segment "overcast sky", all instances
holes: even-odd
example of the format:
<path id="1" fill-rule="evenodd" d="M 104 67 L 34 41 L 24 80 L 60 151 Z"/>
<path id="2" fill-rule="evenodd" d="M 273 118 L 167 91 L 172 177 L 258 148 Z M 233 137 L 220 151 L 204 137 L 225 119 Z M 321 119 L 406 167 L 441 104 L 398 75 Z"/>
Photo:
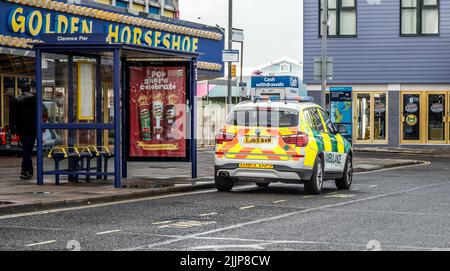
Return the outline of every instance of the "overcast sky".
<path id="1" fill-rule="evenodd" d="M 303 10 L 303 0 L 234 0 L 233 5 L 233 27 L 244 29 L 245 36 L 244 61 L 244 66 L 249 67 L 258 66 L 284 56 L 287 56 L 298 60 L 302 60 L 302 36 L 303 22 L 302 18 Z M 219 25 L 227 29 L 228 23 L 228 0 L 180 0 L 180 9 L 181 19 L 211 25 Z"/>

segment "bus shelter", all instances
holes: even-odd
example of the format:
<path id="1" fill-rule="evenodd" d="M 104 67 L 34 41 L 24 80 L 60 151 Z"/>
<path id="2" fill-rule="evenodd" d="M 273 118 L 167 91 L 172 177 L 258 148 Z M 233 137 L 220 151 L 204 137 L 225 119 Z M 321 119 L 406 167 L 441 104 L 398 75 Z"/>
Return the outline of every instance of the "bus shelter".
<path id="1" fill-rule="evenodd" d="M 37 144 L 37 185 L 44 185 L 44 176 L 54 176 L 57 185 L 61 176 L 68 176 L 69 181 L 97 179 L 107 179 L 109 175 L 114 178 L 114 188 L 122 188 L 121 177 L 127 177 L 127 161 L 191 162 L 193 179 L 197 178 L 197 148 L 195 138 L 195 103 L 198 53 L 182 52 L 172 50 L 125 44 L 104 44 L 105 37 L 92 37 L 84 37 L 84 42 L 75 42 L 69 38 L 65 38 L 63 43 L 60 38 L 50 37 L 44 42 L 34 44 L 36 56 L 37 127 L 38 131 Z M 56 134 L 56 143 L 46 141 L 46 133 Z M 56 92 L 55 98 L 50 101 L 46 99 L 47 92 Z M 52 120 L 46 117 L 49 110 L 54 111 Z M 55 163 L 43 163 L 45 159 Z"/>

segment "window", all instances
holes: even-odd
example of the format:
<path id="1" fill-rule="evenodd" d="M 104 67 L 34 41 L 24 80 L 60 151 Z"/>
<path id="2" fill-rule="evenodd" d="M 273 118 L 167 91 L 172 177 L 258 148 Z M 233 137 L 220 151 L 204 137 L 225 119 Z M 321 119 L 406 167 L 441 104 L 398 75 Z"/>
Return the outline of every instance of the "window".
<path id="1" fill-rule="evenodd" d="M 325 132 L 324 126 L 320 116 L 316 108 L 312 108 L 307 110 L 305 115 L 306 115 L 307 120 L 309 123 L 312 129 L 313 129 L 319 132 Z"/>
<path id="2" fill-rule="evenodd" d="M 279 127 L 283 128 L 290 127 L 297 127 L 299 122 L 299 115 L 298 111 L 286 109 L 282 109 L 278 110 L 267 108 L 260 108 L 262 109 L 237 110 L 232 113 L 226 123 L 226 124 L 230 125 L 250 127 Z"/>
<path id="3" fill-rule="evenodd" d="M 332 134 L 336 134 L 337 132 L 335 127 L 327 113 L 322 109 L 317 109 L 319 110 L 322 117 L 324 121 L 327 128 L 328 132 Z"/>
<path id="4" fill-rule="evenodd" d="M 329 22 L 328 33 L 329 36 L 356 36 L 356 0 L 328 0 L 328 18 Z M 320 32 L 322 35 L 322 23 L 321 25 L 322 17 L 322 7 L 320 7 L 320 19 L 319 26 Z M 321 4 L 322 1 L 323 0 L 319 0 Z"/>
<path id="5" fill-rule="evenodd" d="M 291 71 L 291 66 L 288 64 L 284 64 L 280 65 L 280 72 L 282 72 L 287 73 Z"/>
<path id="6" fill-rule="evenodd" d="M 167 6 L 174 7 L 174 5 L 173 0 L 165 0 L 165 5 Z"/>
<path id="7" fill-rule="evenodd" d="M 401 35 L 439 35 L 439 0 L 401 0 Z"/>

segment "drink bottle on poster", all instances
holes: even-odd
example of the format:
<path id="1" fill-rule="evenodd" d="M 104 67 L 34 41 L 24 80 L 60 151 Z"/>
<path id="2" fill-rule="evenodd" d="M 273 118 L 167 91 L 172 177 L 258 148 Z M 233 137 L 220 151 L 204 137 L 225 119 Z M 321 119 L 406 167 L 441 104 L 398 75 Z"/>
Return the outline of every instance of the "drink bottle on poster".
<path id="1" fill-rule="evenodd" d="M 148 141 L 152 140 L 151 131 L 151 116 L 149 98 L 146 94 L 142 93 L 140 94 L 138 101 L 138 109 L 140 124 L 140 135 L 142 140 L 144 141 Z"/>
<path id="2" fill-rule="evenodd" d="M 163 134 L 164 130 L 163 123 L 164 122 L 163 115 L 164 106 L 163 101 L 163 95 L 160 91 L 155 91 L 156 95 L 153 96 L 152 105 L 153 117 L 152 119 L 154 123 L 153 128 L 154 126 L 153 133 L 154 139 L 159 140 L 163 140 Z"/>

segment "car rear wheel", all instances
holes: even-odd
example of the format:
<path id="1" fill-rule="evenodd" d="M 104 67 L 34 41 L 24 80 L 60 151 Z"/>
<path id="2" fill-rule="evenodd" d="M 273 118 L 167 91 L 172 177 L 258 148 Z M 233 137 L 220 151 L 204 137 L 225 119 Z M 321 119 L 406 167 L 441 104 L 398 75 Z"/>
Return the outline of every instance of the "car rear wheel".
<path id="1" fill-rule="evenodd" d="M 304 186 L 305 190 L 306 193 L 312 195 L 317 195 L 321 193 L 323 186 L 323 179 L 324 173 L 323 162 L 321 158 L 317 157 L 315 161 L 314 170 L 313 168 L 313 173 L 310 180 L 305 182 Z"/>
<path id="2" fill-rule="evenodd" d="M 348 155 L 345 166 L 344 170 L 344 174 L 342 178 L 335 180 L 336 187 L 341 190 L 347 190 L 351 187 L 352 183 L 353 175 L 353 166 L 352 157 L 349 155 Z"/>
<path id="3" fill-rule="evenodd" d="M 220 176 L 215 176 L 215 182 L 216 188 L 218 191 L 225 192 L 230 192 L 232 189 L 234 185 L 234 183 L 231 179 L 219 177 Z"/>

